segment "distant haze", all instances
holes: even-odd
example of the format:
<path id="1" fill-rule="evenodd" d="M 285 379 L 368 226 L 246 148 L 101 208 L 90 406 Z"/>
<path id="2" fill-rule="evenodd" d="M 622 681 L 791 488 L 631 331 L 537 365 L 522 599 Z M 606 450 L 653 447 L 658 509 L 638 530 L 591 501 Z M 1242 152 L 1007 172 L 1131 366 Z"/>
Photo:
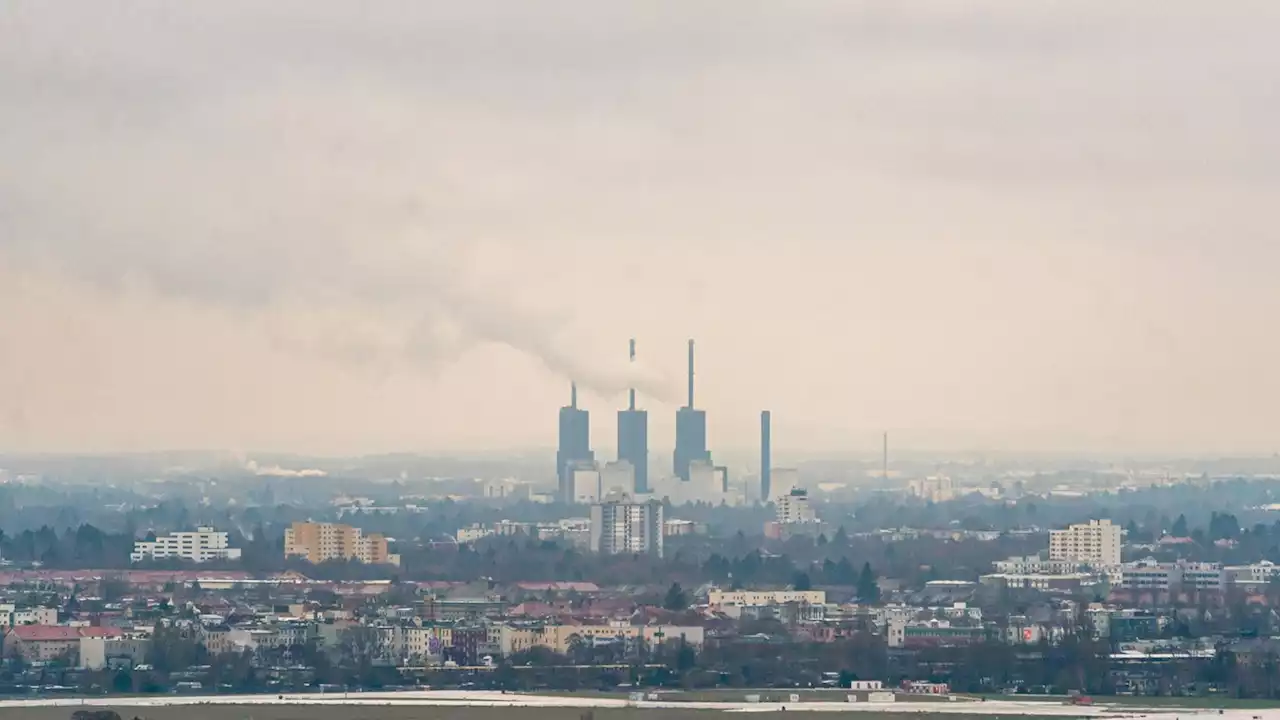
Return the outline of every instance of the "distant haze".
<path id="1" fill-rule="evenodd" d="M 773 409 L 775 450 L 877 448 L 883 427 L 904 447 L 1245 453 L 1280 448 L 1280 238 L 1280 94 L 1280 4 L 1273 2 L 818 2 L 390 1 L 63 2 L 7 0 L 0 20 L 0 450 L 126 450 L 193 447 L 329 452 L 466 450 L 550 446 L 571 375 L 579 380 L 599 444 L 610 446 L 627 385 L 639 386 L 654 448 L 670 447 L 674 409 L 683 399 L 684 339 L 698 338 L 698 405 L 708 410 L 711 449 L 754 446 L 760 408 Z M 639 338 L 640 366 L 625 361 L 629 336 Z"/>

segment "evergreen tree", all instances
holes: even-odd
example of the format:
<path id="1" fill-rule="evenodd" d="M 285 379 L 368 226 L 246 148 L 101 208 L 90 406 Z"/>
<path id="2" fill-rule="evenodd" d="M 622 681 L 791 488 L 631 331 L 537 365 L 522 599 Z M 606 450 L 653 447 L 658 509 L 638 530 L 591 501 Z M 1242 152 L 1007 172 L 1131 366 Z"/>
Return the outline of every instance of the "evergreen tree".
<path id="1" fill-rule="evenodd" d="M 868 561 L 866 561 L 857 582 L 857 595 L 862 602 L 873 603 L 879 602 L 880 593 L 876 577 Z"/>
<path id="2" fill-rule="evenodd" d="M 689 606 L 689 601 L 687 595 L 678 583 L 673 583 L 668 590 L 664 599 L 663 607 L 668 610 L 675 611 L 686 610 Z"/>
<path id="3" fill-rule="evenodd" d="M 1189 535 L 1187 521 L 1184 514 L 1180 514 L 1177 519 L 1173 524 L 1171 531 L 1171 535 L 1175 537 L 1188 537 Z"/>

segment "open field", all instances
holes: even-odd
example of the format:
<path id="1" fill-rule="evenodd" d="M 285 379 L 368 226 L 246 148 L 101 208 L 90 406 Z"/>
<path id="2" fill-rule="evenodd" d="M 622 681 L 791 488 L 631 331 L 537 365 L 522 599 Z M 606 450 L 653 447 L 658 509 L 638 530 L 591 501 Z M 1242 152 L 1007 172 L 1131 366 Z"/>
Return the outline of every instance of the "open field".
<path id="1" fill-rule="evenodd" d="M 743 692 L 713 699 L 681 697 L 682 693 L 672 693 L 656 701 L 633 703 L 624 698 L 593 695 L 538 695 L 474 691 L 425 691 L 417 692 L 290 695 L 218 696 L 154 696 L 127 698 L 0 700 L 0 720 L 68 720 L 77 709 L 115 709 L 126 720 L 289 720 L 579 720 L 590 713 L 593 720 L 712 720 L 723 713 L 780 713 L 811 712 L 836 713 L 858 720 L 891 720 L 904 714 L 936 720 L 1013 720 L 1017 718 L 1100 718 L 1169 720 L 1280 720 L 1280 706 L 1258 711 L 1204 698 L 1164 699 L 1126 698 L 1124 703 L 1101 703 L 1091 706 L 1070 706 L 1052 699 L 1016 700 L 1005 698 L 920 701 L 916 699 L 884 704 L 849 703 L 837 692 L 803 693 L 798 701 L 750 703 L 742 701 Z"/>
<path id="2" fill-rule="evenodd" d="M 239 705 L 204 705 L 198 706 L 138 707 L 113 707 L 126 720 L 136 717 L 146 720 L 577 720 L 589 710 L 578 708 L 489 708 L 426 706 Z M 722 716 L 721 711 L 701 709 L 670 709 L 603 708 L 590 711 L 595 720 L 713 720 Z M 68 720 L 76 707 L 44 707 L 40 708 L 0 708 L 0 720 Z M 1015 720 L 1018 716 L 948 714 L 944 720 Z M 900 713 L 864 712 L 856 713 L 856 720 L 894 720 Z M 913 715 L 919 720 L 926 720 L 941 716 Z"/>

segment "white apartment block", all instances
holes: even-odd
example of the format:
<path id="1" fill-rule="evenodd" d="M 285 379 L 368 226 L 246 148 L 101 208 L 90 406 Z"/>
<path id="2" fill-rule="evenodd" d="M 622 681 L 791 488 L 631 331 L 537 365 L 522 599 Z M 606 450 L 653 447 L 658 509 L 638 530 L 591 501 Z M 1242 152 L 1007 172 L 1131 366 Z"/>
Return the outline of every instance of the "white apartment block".
<path id="1" fill-rule="evenodd" d="M 1014 556 L 1001 561 L 994 561 L 993 566 L 996 573 L 1016 575 L 1051 574 L 1064 574 L 1076 572 L 1080 563 L 1073 560 L 1046 560 L 1034 555 L 1024 557 Z"/>
<path id="2" fill-rule="evenodd" d="M 661 557 L 663 553 L 663 505 L 655 501 L 645 502 L 634 502 L 624 499 L 594 504 L 591 509 L 590 534 L 591 551 L 603 554 L 650 554 Z"/>
<path id="3" fill-rule="evenodd" d="M 58 625 L 58 612 L 57 608 L 40 607 L 24 608 L 20 609 L 11 604 L 0 604 L 0 627 L 5 627 L 21 625 Z"/>
<path id="4" fill-rule="evenodd" d="M 954 480 L 948 476 L 941 475 L 909 480 L 908 490 L 912 495 L 931 502 L 937 503 L 949 501 L 955 497 Z"/>
<path id="5" fill-rule="evenodd" d="M 1275 577 L 1280 576 L 1280 565 L 1264 560 L 1254 564 L 1238 566 L 1229 566 L 1225 568 L 1228 581 L 1238 585 L 1252 585 L 1256 586 L 1269 584 Z"/>
<path id="6" fill-rule="evenodd" d="M 473 543 L 485 537 L 496 535 L 495 530 L 476 523 L 469 527 L 457 529 L 456 536 L 456 542 L 460 545 Z"/>
<path id="7" fill-rule="evenodd" d="M 1171 563 L 1160 563 L 1150 558 L 1139 562 L 1124 564 L 1121 569 L 1121 588 L 1126 590 L 1143 591 L 1195 590 L 1200 591 L 1221 591 L 1224 587 L 1228 574 L 1220 564 L 1182 561 Z"/>
<path id="8" fill-rule="evenodd" d="M 811 523 L 817 520 L 813 509 L 809 502 L 807 491 L 799 488 L 794 488 L 788 494 L 776 497 L 776 514 L 777 522 L 781 524 L 796 524 Z"/>
<path id="9" fill-rule="evenodd" d="M 1059 561 L 1068 561 L 1098 567 L 1114 566 L 1120 564 L 1121 554 L 1121 528 L 1107 519 L 1089 521 L 1087 524 L 1070 525 L 1066 530 L 1050 530 L 1050 560 Z"/>
<path id="10" fill-rule="evenodd" d="M 210 527 L 200 527 L 195 531 L 178 532 L 165 536 L 159 536 L 153 541 L 136 541 L 130 560 L 135 563 L 148 559 L 178 558 L 195 562 L 228 559 L 239 559 L 242 550 L 229 547 L 228 533 L 217 531 Z"/>

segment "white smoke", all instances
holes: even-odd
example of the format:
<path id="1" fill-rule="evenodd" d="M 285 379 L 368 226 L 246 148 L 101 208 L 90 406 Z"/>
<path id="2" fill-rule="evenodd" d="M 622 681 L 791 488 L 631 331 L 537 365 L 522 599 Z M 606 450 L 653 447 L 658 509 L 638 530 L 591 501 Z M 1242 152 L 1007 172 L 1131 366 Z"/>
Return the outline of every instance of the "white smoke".
<path id="1" fill-rule="evenodd" d="M 573 307 L 544 307 L 509 251 L 519 236 L 478 244 L 466 224 L 478 209 L 468 206 L 477 189 L 456 187 L 478 181 L 466 171 L 481 146 L 436 141 L 470 121 L 408 102 L 400 93 L 363 88 L 354 92 L 323 86 L 265 94 L 243 94 L 202 107 L 202 112 L 156 119 L 152 127 L 115 126 L 71 133 L 55 147 L 38 141 L 45 129 L 20 126 L 0 140 L 0 154 L 25 167 L 21 183 L 1 188 L 27 232 L 6 234 L 0 244 L 0 262 L 76 278 L 107 292 L 144 291 L 241 314 L 246 322 L 259 324 L 274 343 L 370 372 L 433 371 L 480 343 L 501 343 L 536 358 L 551 371 L 596 393 L 610 396 L 631 387 L 660 400 L 674 397 L 672 383 L 649 366 L 625 363 L 625 336 L 604 341 L 573 322 Z M 43 145 L 40 153 L 26 154 L 32 144 Z"/>
<path id="2" fill-rule="evenodd" d="M 248 460 L 244 465 L 245 470 L 257 476 L 268 477 L 289 477 L 293 478 L 314 477 L 326 477 L 328 472 L 318 469 L 290 469 L 275 465 L 262 466 L 256 460 Z"/>

